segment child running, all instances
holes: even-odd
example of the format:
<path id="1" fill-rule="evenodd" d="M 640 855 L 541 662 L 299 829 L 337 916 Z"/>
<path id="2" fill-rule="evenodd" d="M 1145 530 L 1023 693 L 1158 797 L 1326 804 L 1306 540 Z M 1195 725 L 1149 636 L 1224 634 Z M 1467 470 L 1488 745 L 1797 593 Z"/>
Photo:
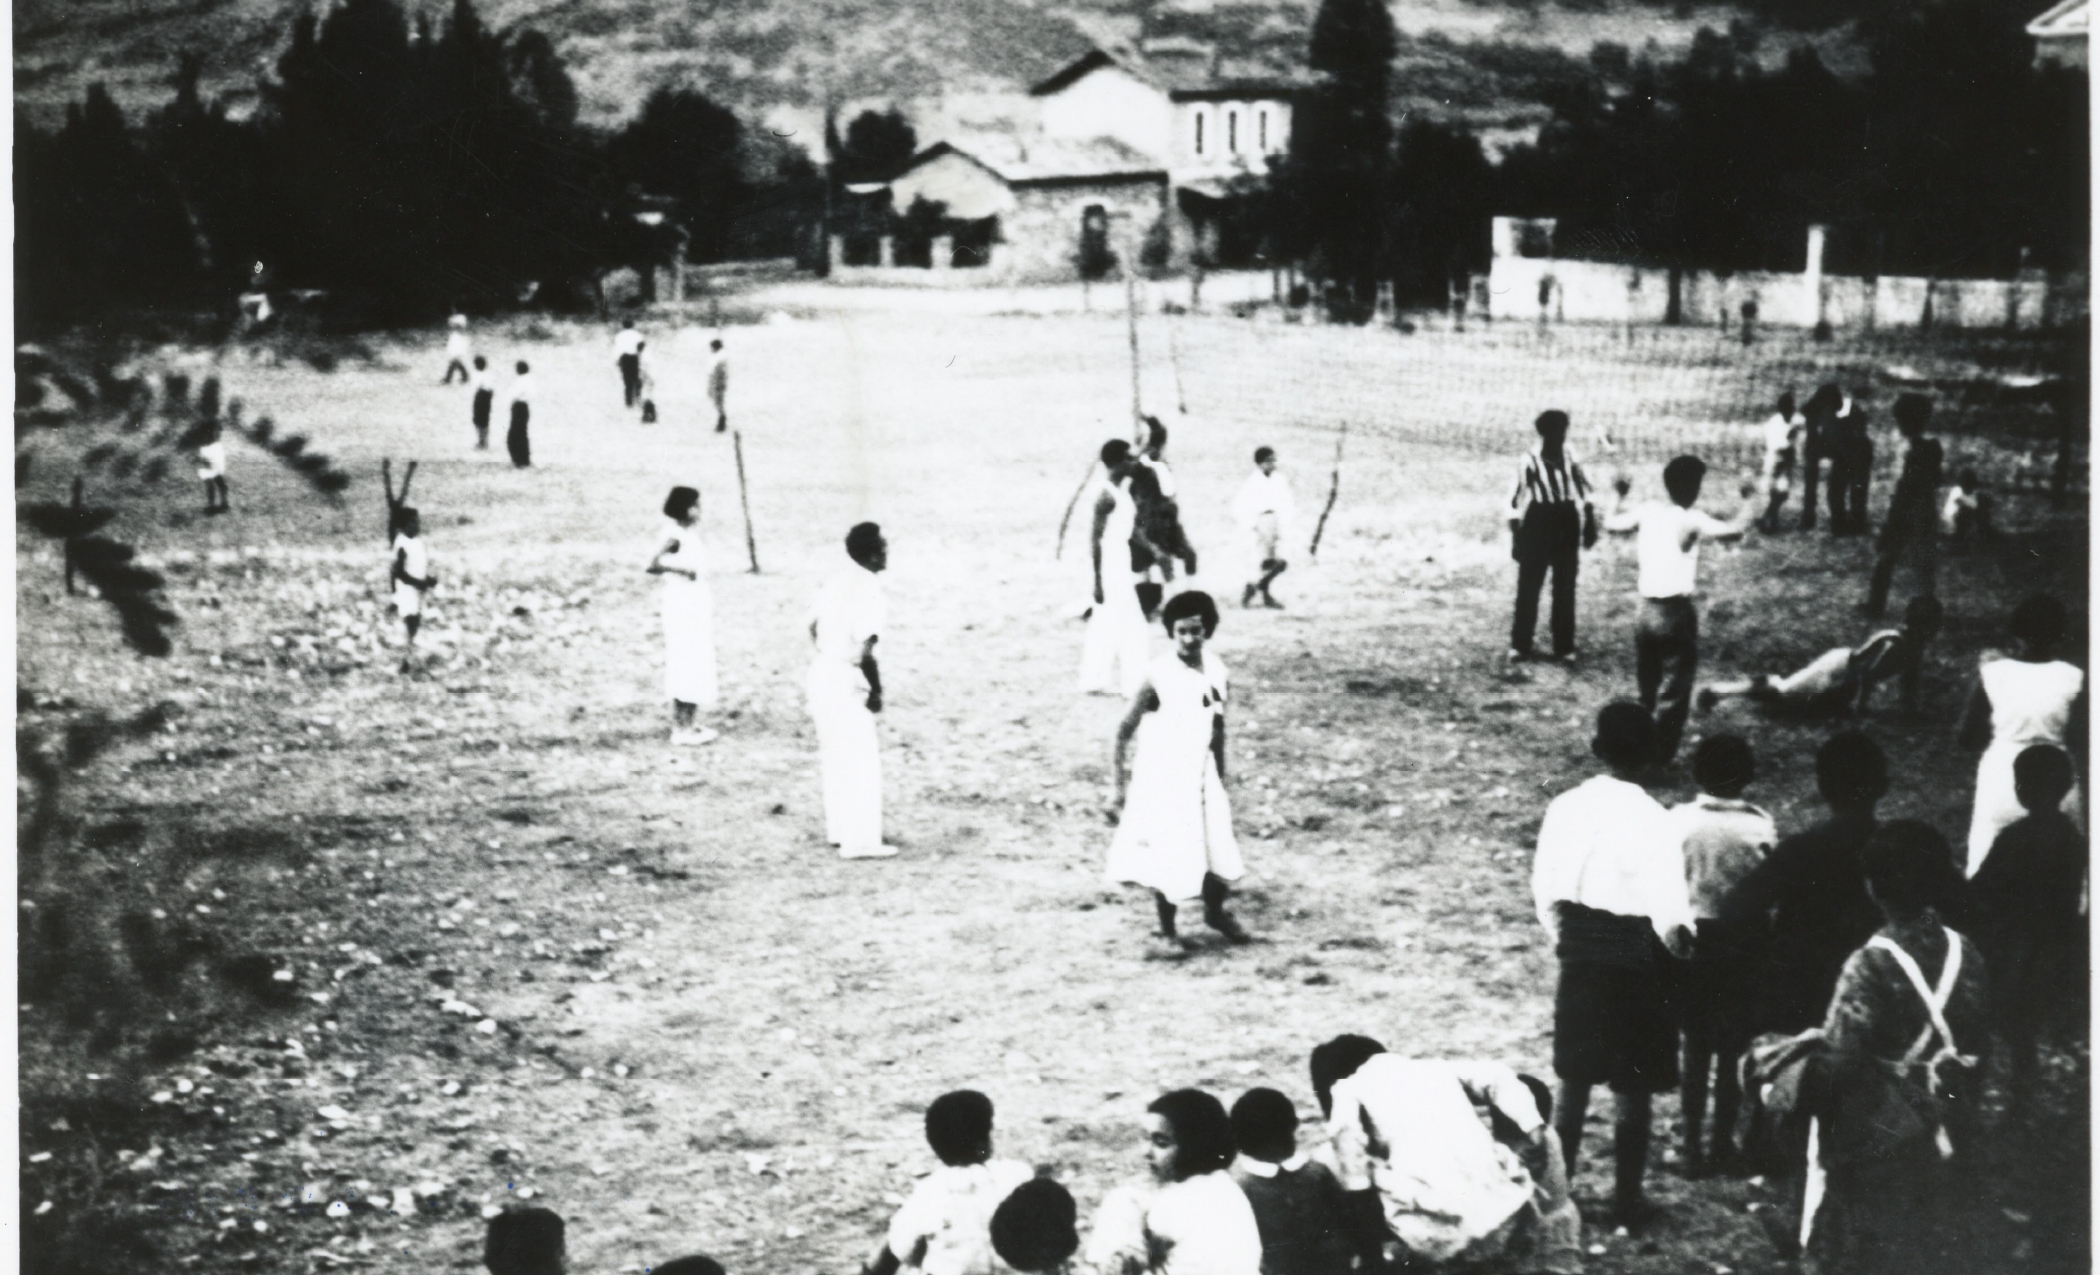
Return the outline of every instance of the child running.
<path id="1" fill-rule="evenodd" d="M 1084 1257 L 1100 1275 L 1260 1275 L 1263 1251 L 1258 1224 L 1245 1194 L 1227 1171 L 1235 1153 L 1231 1124 L 1219 1099 L 1200 1090 L 1182 1089 L 1162 1095 L 1147 1107 L 1146 1150 L 1152 1181 L 1116 1187 L 1103 1201 Z"/>
<path id="2" fill-rule="evenodd" d="M 1250 938 L 1225 907 L 1229 883 L 1244 874 L 1224 787 L 1227 677 L 1223 664 L 1204 648 L 1220 619 L 1210 595 L 1194 590 L 1176 595 L 1163 606 L 1160 618 L 1176 649 L 1154 661 L 1118 729 L 1114 753 L 1116 831 L 1107 856 L 1106 875 L 1111 883 L 1144 885 L 1154 891 L 1161 937 L 1178 948 L 1183 945 L 1175 923 L 1180 900 L 1202 898 L 1205 923 L 1236 944 Z M 1142 728 L 1134 774 L 1129 759 L 1130 744 Z"/>
<path id="3" fill-rule="evenodd" d="M 1034 1177 L 1031 1167 L 1018 1161 L 992 1159 L 994 1106 L 986 1095 L 969 1089 L 939 1095 L 925 1110 L 925 1135 L 941 1165 L 921 1179 L 891 1221 L 885 1243 L 864 1269 L 866 1275 L 894 1275 L 903 1269 L 932 1275 L 990 1275 L 999 1268 L 992 1249 L 992 1218 L 1009 1194 Z"/>
<path id="4" fill-rule="evenodd" d="M 1262 1275 L 1343 1275 L 1353 1269 L 1355 1253 L 1350 1243 L 1350 1216 L 1347 1198 L 1332 1171 L 1296 1149 L 1298 1117 L 1289 1098 L 1272 1088 L 1255 1088 L 1242 1095 L 1232 1106 L 1230 1117 L 1238 1155 L 1231 1172 L 1253 1208 L 1262 1243 Z"/>
<path id="5" fill-rule="evenodd" d="M 420 517 L 417 508 L 403 505 L 396 513 L 396 531 L 391 544 L 392 556 L 390 571 L 393 604 L 404 625 L 410 656 L 414 654 L 421 625 L 424 594 L 435 586 L 436 578 L 429 568 L 428 550 L 420 534 Z"/>
<path id="6" fill-rule="evenodd" d="M 1712 683 L 1698 692 L 1697 707 L 1701 713 L 1711 711 L 1722 699 L 1745 697 L 1771 711 L 1806 717 L 1829 717 L 1867 714 L 1875 688 L 1891 678 L 1898 681 L 1904 710 L 1915 710 L 1924 650 L 1942 626 L 1943 608 L 1934 596 L 1915 597 L 1906 605 L 1903 625 L 1870 633 L 1857 647 L 1833 647 L 1794 673 L 1777 677 L 1758 673 L 1749 679 Z"/>
<path id="7" fill-rule="evenodd" d="M 1254 453 L 1255 472 L 1248 477 L 1234 500 L 1234 517 L 1250 547 L 1249 564 L 1252 568 L 1241 596 L 1242 607 L 1252 606 L 1257 594 L 1266 608 L 1281 609 L 1282 605 L 1272 596 L 1270 586 L 1289 566 L 1280 549 L 1290 532 L 1295 506 L 1287 478 L 1278 473 L 1274 448 L 1261 446 Z"/>

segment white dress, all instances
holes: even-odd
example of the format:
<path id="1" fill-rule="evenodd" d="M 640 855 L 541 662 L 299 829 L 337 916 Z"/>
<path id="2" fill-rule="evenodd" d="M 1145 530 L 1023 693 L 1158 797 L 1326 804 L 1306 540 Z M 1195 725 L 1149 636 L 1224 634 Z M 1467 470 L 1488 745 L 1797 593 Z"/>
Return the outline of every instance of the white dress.
<path id="1" fill-rule="evenodd" d="M 674 520 L 665 519 L 664 539 L 676 546 L 661 559 L 663 567 L 695 571 L 697 580 L 667 570 L 662 576 L 661 610 L 665 640 L 665 687 L 668 698 L 710 710 L 718 703 L 718 674 L 713 629 L 712 604 L 698 527 L 684 527 Z"/>
<path id="2" fill-rule="evenodd" d="M 1111 883 L 1144 885 L 1175 901 L 1199 897 L 1206 871 L 1232 882 L 1245 870 L 1234 836 L 1228 800 L 1211 748 L 1214 723 L 1224 715 L 1227 670 L 1206 650 L 1201 671 L 1189 667 L 1172 651 L 1154 661 L 1147 672 L 1160 706 L 1145 715 L 1135 739 L 1136 755 L 1126 803 L 1108 853 L 1105 875 Z"/>
<path id="3" fill-rule="evenodd" d="M 2014 760 L 2027 747 L 2042 743 L 2065 749 L 2064 733 L 2084 681 L 2083 670 L 2062 661 L 2034 662 L 1994 656 L 1980 664 L 1982 686 L 1989 702 L 1993 736 L 1979 763 L 1971 827 L 1968 840 L 1967 873 L 1972 878 L 1986 859 L 1999 832 L 2026 814 L 2014 791 Z M 2059 807 L 2083 828 L 2081 793 L 2074 776 L 2073 786 Z"/>
<path id="4" fill-rule="evenodd" d="M 1103 529 L 1101 580 L 1104 601 L 1091 610 L 1083 641 L 1080 683 L 1082 692 L 1111 692 L 1132 696 L 1143 682 L 1149 650 L 1150 630 L 1137 597 L 1135 573 L 1131 570 L 1129 544 L 1135 529 L 1136 505 L 1125 484 L 1110 484 L 1103 489 L 1114 503 Z"/>

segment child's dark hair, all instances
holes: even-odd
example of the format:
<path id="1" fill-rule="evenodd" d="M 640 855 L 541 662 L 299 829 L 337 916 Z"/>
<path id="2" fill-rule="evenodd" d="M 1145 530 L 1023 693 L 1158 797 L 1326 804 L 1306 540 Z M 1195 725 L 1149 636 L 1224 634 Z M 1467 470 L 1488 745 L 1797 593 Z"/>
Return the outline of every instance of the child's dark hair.
<path id="1" fill-rule="evenodd" d="M 1323 1114 L 1332 1114 L 1332 1090 L 1335 1084 L 1352 1075 L 1370 1058 L 1385 1052 L 1385 1047 L 1379 1041 L 1362 1035 L 1343 1034 L 1315 1047 L 1311 1052 L 1309 1066 L 1311 1083 Z"/>
<path id="2" fill-rule="evenodd" d="M 420 517 L 419 510 L 414 506 L 400 505 L 393 510 L 391 515 L 394 533 L 398 534 L 413 522 L 419 522 Z"/>
<path id="3" fill-rule="evenodd" d="M 925 1131 L 929 1145 L 946 1165 L 965 1165 L 982 1162 L 990 1149 L 994 1114 L 993 1102 L 985 1095 L 973 1090 L 959 1090 L 942 1094 L 929 1104 L 925 1113 Z"/>
<path id="4" fill-rule="evenodd" d="M 1123 439 L 1111 439 L 1101 446 L 1099 454 L 1102 463 L 1111 468 L 1120 465 L 1129 459 L 1131 451 L 1131 445 Z"/>
<path id="5" fill-rule="evenodd" d="M 1781 414 L 1790 417 L 1795 414 L 1797 405 L 1796 396 L 1792 390 L 1782 391 L 1777 401 L 1777 408 Z"/>
<path id="6" fill-rule="evenodd" d="M 1175 1164 L 1182 1180 L 1222 1169 L 1230 1164 L 1235 1154 L 1231 1122 L 1223 1104 L 1214 1096 L 1198 1089 L 1179 1089 L 1162 1095 L 1147 1106 L 1147 1111 L 1163 1117 L 1173 1129 L 1176 1151 Z"/>
<path id="7" fill-rule="evenodd" d="M 693 488 L 685 486 L 673 486 L 663 506 L 663 511 L 666 517 L 676 520 L 681 520 L 700 503 L 699 493 Z"/>
<path id="8" fill-rule="evenodd" d="M 1520 1073 L 1517 1078 L 1528 1091 L 1544 1123 L 1550 1126 L 1552 1121 L 1553 1101 L 1550 1089 L 1536 1076 Z M 1488 1110 L 1493 1134 L 1498 1141 L 1513 1143 L 1524 1138 L 1525 1132 L 1498 1107 L 1490 1103 Z"/>
<path id="9" fill-rule="evenodd" d="M 515 366 L 515 370 L 517 374 L 524 374 L 529 373 L 530 369 L 529 363 L 523 360 L 518 360 Z"/>
<path id="10" fill-rule="evenodd" d="M 1680 455 L 1667 463 L 1663 472 L 1663 482 L 1667 492 L 1675 503 L 1687 506 L 1696 498 L 1707 470 L 1705 462 L 1696 456 Z"/>
<path id="11" fill-rule="evenodd" d="M 1886 755 L 1877 743 L 1860 731 L 1846 731 L 1833 736 L 1818 749 L 1815 762 L 1818 788 L 1825 801 L 1834 807 L 1871 806 L 1885 794 L 1889 785 Z"/>
<path id="12" fill-rule="evenodd" d="M 2022 601 L 2014 610 L 2008 622 L 2008 632 L 2025 647 L 2030 654 L 2046 654 L 2061 638 L 2069 619 L 2063 604 L 2050 594 L 2036 594 Z"/>
<path id="13" fill-rule="evenodd" d="M 486 357 L 481 355 L 476 355 L 473 360 L 473 364 L 476 369 L 485 369 L 487 365 Z"/>
<path id="14" fill-rule="evenodd" d="M 849 556 L 856 562 L 864 562 L 872 555 L 882 539 L 879 525 L 873 522 L 862 522 L 851 528 L 845 538 L 845 547 Z"/>
<path id="15" fill-rule="evenodd" d="M 1979 489 L 1982 485 L 1977 471 L 1972 468 L 1963 468 L 1957 473 L 1956 484 L 1965 491 L 1973 492 Z"/>
<path id="16" fill-rule="evenodd" d="M 1891 409 L 1892 414 L 1900 428 L 1921 428 L 1929 421 L 1933 411 L 1933 401 L 1924 395 L 1912 392 L 1906 392 L 1898 396 Z"/>
<path id="17" fill-rule="evenodd" d="M 648 1268 L 650 1275 L 726 1275 L 724 1267 L 713 1258 L 703 1255 L 688 1255 Z"/>
<path id="18" fill-rule="evenodd" d="M 1243 1154 L 1267 1161 L 1282 1161 L 1295 1152 L 1298 1118 L 1290 1099 L 1275 1089 L 1262 1087 L 1249 1090 L 1237 1099 L 1230 1112 L 1232 1132 L 1236 1145 Z"/>
<path id="19" fill-rule="evenodd" d="M 559 1275 L 563 1264 L 565 1245 L 565 1224 L 560 1215 L 543 1207 L 529 1206 L 502 1211 L 490 1220 L 486 1230 L 483 1263 L 491 1275 Z"/>
<path id="20" fill-rule="evenodd" d="M 1177 622 L 1182 618 L 1196 617 L 1202 620 L 1206 638 L 1215 634 L 1219 621 L 1219 613 L 1215 602 L 1208 593 L 1200 590 L 1189 590 L 1168 599 L 1161 609 L 1161 622 L 1170 636 Z"/>
<path id="21" fill-rule="evenodd" d="M 2026 747 L 2015 757 L 2013 768 L 2016 795 L 2023 807 L 2031 811 L 2056 810 L 2075 783 L 2075 770 L 2071 759 L 2065 751 L 2052 745 L 2040 744 Z"/>
<path id="22" fill-rule="evenodd" d="M 1702 738 L 1692 753 L 1692 775 L 1702 790 L 1712 793 L 1733 793 L 1748 785 L 1755 776 L 1755 759 L 1750 744 L 1740 736 L 1731 733 Z"/>
<path id="23" fill-rule="evenodd" d="M 1929 635 L 1937 632 L 1943 622 L 1944 608 L 1936 597 L 1929 595 L 1913 597 L 1906 605 L 1904 622 L 1905 628 L 1915 635 Z"/>
<path id="24" fill-rule="evenodd" d="M 1163 449 L 1167 441 L 1168 435 L 1167 427 L 1155 416 L 1148 415 L 1144 417 L 1148 432 L 1148 446 L 1155 449 Z"/>
<path id="25" fill-rule="evenodd" d="M 1619 700 L 1607 704 L 1599 711 L 1592 746 L 1592 754 L 1614 770 L 1637 771 L 1652 759 L 1656 746 L 1656 730 L 1651 714 L 1633 701 Z"/>
<path id="26" fill-rule="evenodd" d="M 1079 1249 L 1079 1239 L 1076 1227 L 1076 1205 L 1068 1190 L 1054 1180 L 1037 1177 L 1016 1187 L 995 1209 L 990 1222 L 990 1239 L 994 1252 L 1009 1266 L 1027 1275 L 1058 1270 Z"/>
<path id="27" fill-rule="evenodd" d="M 1860 862 L 1864 878 L 1876 896 L 1890 911 L 1909 914 L 1942 901 L 1953 869 L 1952 852 L 1944 836 L 1932 826 L 1919 820 L 1897 820 L 1877 828 L 1861 849 Z"/>
<path id="28" fill-rule="evenodd" d="M 1257 465 L 1265 461 L 1272 460 L 1275 456 L 1274 448 L 1267 446 L 1259 446 L 1253 454 L 1254 461 Z"/>
<path id="29" fill-rule="evenodd" d="M 1558 409 L 1549 409 L 1540 413 L 1535 420 L 1535 430 L 1542 438 L 1551 433 L 1556 433 L 1564 436 L 1572 426 L 1568 412 Z"/>

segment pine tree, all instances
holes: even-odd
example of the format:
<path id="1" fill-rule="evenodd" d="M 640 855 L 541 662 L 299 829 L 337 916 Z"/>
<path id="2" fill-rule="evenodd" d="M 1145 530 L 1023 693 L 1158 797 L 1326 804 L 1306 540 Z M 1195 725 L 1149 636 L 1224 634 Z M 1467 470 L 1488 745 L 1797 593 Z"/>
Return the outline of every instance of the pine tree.
<path id="1" fill-rule="evenodd" d="M 1395 27 L 1383 0 L 1323 0 L 1313 24 L 1308 62 L 1325 80 L 1307 105 L 1292 173 L 1317 256 L 1315 271 L 1341 287 L 1351 309 L 1367 316 L 1378 278 L 1389 268 L 1382 231 L 1391 184 L 1392 130 L 1389 113 L 1391 65 L 1396 49 Z"/>

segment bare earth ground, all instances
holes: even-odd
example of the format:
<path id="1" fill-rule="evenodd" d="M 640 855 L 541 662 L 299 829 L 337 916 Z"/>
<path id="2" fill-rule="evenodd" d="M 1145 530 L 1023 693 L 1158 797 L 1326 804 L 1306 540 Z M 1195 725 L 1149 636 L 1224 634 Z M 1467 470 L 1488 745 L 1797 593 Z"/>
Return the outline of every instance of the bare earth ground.
<path id="1" fill-rule="evenodd" d="M 116 712 L 176 700 L 179 729 L 82 776 L 93 845 L 119 867 L 169 852 L 183 820 L 202 823 L 169 911 L 237 935 L 297 971 L 297 1008 L 196 1024 L 200 1047 L 147 1076 L 54 1075 L 53 1026 L 23 1007 L 25 1109 L 23 1208 L 110 1205 L 141 1219 L 187 1271 L 476 1268 L 484 1205 L 528 1196 L 567 1215 L 576 1271 L 638 1270 L 682 1252 L 709 1251 L 738 1273 L 854 1269 L 929 1156 L 918 1114 L 943 1089 L 981 1087 L 998 1101 L 1000 1152 L 1048 1166 L 1091 1206 L 1139 1163 L 1139 1113 L 1160 1088 L 1279 1086 L 1312 1114 L 1305 1055 L 1332 1033 L 1364 1030 L 1409 1053 L 1494 1056 L 1546 1074 L 1552 961 L 1528 900 L 1529 851 L 1546 800 L 1588 774 L 1586 724 L 1602 701 L 1631 692 L 1631 549 L 1609 545 L 1584 562 L 1581 669 L 1502 674 L 1511 568 L 1496 512 L 1506 457 L 1356 435 L 1321 558 L 1283 577 L 1284 613 L 1228 611 L 1216 643 L 1235 674 L 1232 795 L 1252 870 L 1238 906 L 1258 945 L 1148 960 L 1149 903 L 1101 884 L 1103 784 L 1116 703 L 1075 695 L 1079 536 L 1053 562 L 1056 522 L 1087 454 L 1128 422 L 1122 320 L 858 315 L 732 328 L 734 421 L 742 428 L 763 575 L 745 574 L 732 454 L 700 410 L 703 331 L 657 332 L 658 426 L 622 414 L 602 332 L 481 337 L 491 355 L 531 358 L 541 384 L 530 472 L 470 449 L 465 391 L 440 389 L 435 337 L 385 344 L 381 366 L 334 372 L 227 365 L 228 391 L 329 451 L 360 476 L 342 508 L 328 508 L 236 441 L 233 518 L 195 519 L 187 480 L 128 511 L 119 530 L 165 561 L 185 629 L 166 662 L 123 655 L 100 608 L 63 598 L 53 554 L 18 548 L 21 685 Z M 895 861 L 843 864 L 822 846 L 812 732 L 800 704 L 808 602 L 846 526 L 876 517 L 893 541 L 883 754 Z M 1963 829 L 1975 761 L 1950 743 L 1972 659 L 2012 600 L 2046 586 L 2085 610 L 2086 521 L 2009 499 L 2001 544 L 1948 559 L 1941 584 L 1951 615 L 1920 716 L 1872 720 L 1899 777 L 1886 811 Z M 1857 634 L 1869 543 L 1792 535 L 1706 553 L 1706 670 L 1782 669 Z M 2084 1047 L 2056 1059 L 2056 1120 L 1996 1146 L 1970 1215 L 1983 1270 L 2067 1271 L 2087 1266 Z M 1184 509 L 1214 590 L 1236 594 L 1227 503 L 1257 442 L 1282 450 L 1309 522 L 1323 495 L 1331 425 L 1220 393 L 1248 370 L 1192 360 L 1188 415 L 1170 414 Z M 702 751 L 667 748 L 654 589 L 640 570 L 665 488 L 681 480 L 702 488 L 726 696 L 723 740 Z M 1646 1238 L 1588 1234 L 1596 1272 L 1757 1272 L 1777 1265 L 1757 1215 L 1777 1197 L 1752 1182 L 1685 1182 L 1665 1151 L 1650 1180 L 1669 1217 Z M 380 456 L 421 458 L 415 491 L 441 582 L 429 622 L 442 656 L 424 674 L 397 674 L 375 467 Z M 1423 429 L 1510 400 L 1510 438 L 1567 383 L 1521 344 L 1483 342 L 1480 374 L 1380 405 Z M 1724 712 L 1760 750 L 1759 798 L 1789 831 L 1816 818 L 1809 763 L 1819 732 Z M 1606 1190 L 1608 1127 L 1594 1116 L 1578 1196 Z M 1584 393 L 1660 394 L 1631 366 L 1586 377 Z M 76 1129 L 93 1110 L 128 1113 L 123 1143 Z M 1716 472 L 1710 504 L 1733 507 L 1733 473 Z"/>

